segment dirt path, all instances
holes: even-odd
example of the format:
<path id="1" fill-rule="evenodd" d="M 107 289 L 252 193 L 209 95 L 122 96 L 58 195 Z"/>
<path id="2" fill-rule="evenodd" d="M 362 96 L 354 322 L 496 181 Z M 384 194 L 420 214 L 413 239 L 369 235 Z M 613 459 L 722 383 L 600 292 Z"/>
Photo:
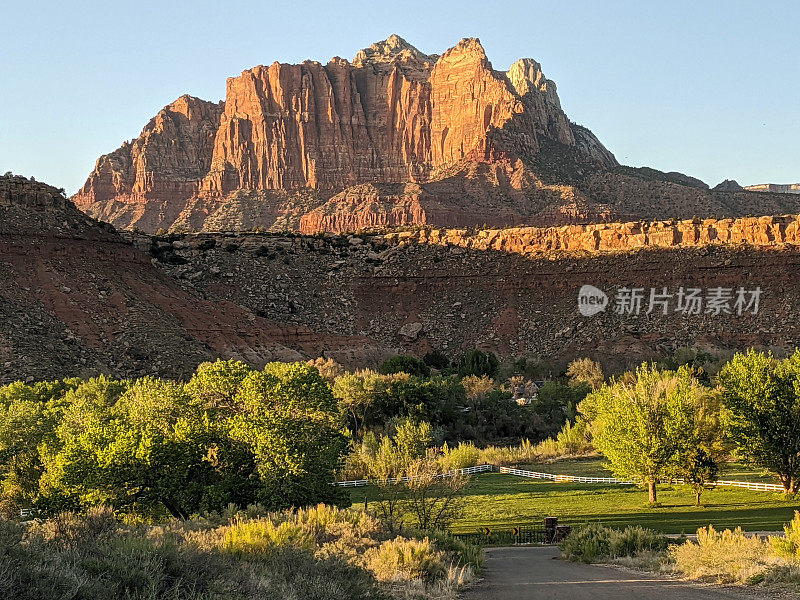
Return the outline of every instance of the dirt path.
<path id="1" fill-rule="evenodd" d="M 742 600 L 755 598 L 749 593 L 731 589 L 710 588 L 651 575 L 625 572 L 610 568 L 555 560 L 561 553 L 556 547 L 515 547 L 488 549 L 482 581 L 464 594 L 464 600 L 599 600 Z"/>

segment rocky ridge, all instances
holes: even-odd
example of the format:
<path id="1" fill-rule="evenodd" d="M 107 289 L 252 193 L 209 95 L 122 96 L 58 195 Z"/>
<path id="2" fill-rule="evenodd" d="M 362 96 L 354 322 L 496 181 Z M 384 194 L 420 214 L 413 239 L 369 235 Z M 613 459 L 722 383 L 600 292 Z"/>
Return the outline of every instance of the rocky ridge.
<path id="1" fill-rule="evenodd" d="M 160 236 L 125 233 L 135 246 L 151 254 L 159 267 L 172 276 L 190 282 L 208 298 L 232 300 L 272 320 L 366 338 L 418 356 L 436 348 L 451 356 L 475 346 L 491 350 L 506 360 L 524 357 L 551 365 L 554 373 L 573 357 L 590 355 L 612 368 L 626 367 L 642 360 L 670 355 L 678 347 L 696 347 L 720 356 L 755 345 L 782 351 L 800 343 L 798 320 L 800 249 L 797 215 L 771 218 L 687 222 L 640 222 L 554 228 L 515 228 L 503 230 L 427 230 L 343 236 L 308 236 L 227 232 Z M 761 305 L 757 314 L 647 314 L 646 297 L 640 315 L 617 315 L 613 309 L 613 294 L 619 287 L 641 287 L 646 294 L 666 287 L 674 297 L 680 287 L 762 289 Z M 612 307 L 591 319 L 579 315 L 576 299 L 582 285 L 594 285 L 610 294 Z"/>
<path id="2" fill-rule="evenodd" d="M 437 348 L 452 356 L 474 346 L 493 351 L 506 360 L 525 356 L 556 374 L 566 360 L 590 354 L 609 368 L 621 368 L 644 359 L 662 357 L 685 345 L 721 355 L 752 346 L 783 352 L 800 343 L 798 308 L 800 304 L 800 220 L 799 216 L 653 222 L 649 221 L 541 228 L 471 229 L 428 228 L 379 234 L 313 236 L 240 232 L 154 235 L 116 231 L 80 213 L 54 188 L 17 177 L 0 178 L 0 276 L 6 284 L 0 292 L 0 381 L 109 373 L 125 377 L 152 374 L 183 378 L 200 362 L 220 356 L 240 358 L 257 365 L 275 359 L 292 360 L 324 353 L 352 367 L 372 366 L 396 351 L 420 355 Z M 646 311 L 646 303 L 639 314 L 619 314 L 612 309 L 616 289 L 668 290 L 673 299 L 680 287 L 762 290 L 759 311 L 683 314 Z M 579 315 L 576 302 L 579 289 L 590 284 L 610 294 L 610 309 L 590 318 Z"/>
<path id="3" fill-rule="evenodd" d="M 296 360 L 326 352 L 344 362 L 359 363 L 390 352 L 364 339 L 320 334 L 301 326 L 288 326 L 270 321 L 229 300 L 208 300 L 194 287 L 155 268 L 151 257 L 121 238 L 109 225 L 97 222 L 83 214 L 55 188 L 17 176 L 0 177 L 0 325 L 0 382 L 109 374 L 126 377 L 153 374 L 172 377 L 186 377 L 200 362 L 218 357 L 236 357 L 258 365 L 269 360 Z"/>

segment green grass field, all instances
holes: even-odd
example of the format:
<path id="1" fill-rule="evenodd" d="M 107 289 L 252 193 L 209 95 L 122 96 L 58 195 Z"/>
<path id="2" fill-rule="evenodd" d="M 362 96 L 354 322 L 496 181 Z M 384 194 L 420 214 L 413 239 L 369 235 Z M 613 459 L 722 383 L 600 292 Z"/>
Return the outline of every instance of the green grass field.
<path id="1" fill-rule="evenodd" d="M 467 506 L 463 518 L 453 526 L 454 533 L 471 533 L 487 526 L 495 530 L 505 530 L 517 525 L 539 525 L 545 516 L 557 516 L 563 524 L 598 522 L 615 527 L 639 525 L 668 533 L 694 533 L 697 528 L 711 524 L 718 528 L 731 528 L 739 526 L 748 531 L 776 531 L 793 518 L 794 510 L 800 510 L 800 500 L 784 498 L 782 493 L 760 492 L 734 488 L 719 488 L 704 492 L 701 507 L 695 506 L 692 491 L 688 486 L 659 486 L 659 507 L 646 506 L 647 496 L 644 490 L 633 486 L 560 483 L 529 479 L 496 473 L 474 475 L 467 489 Z M 611 476 L 603 467 L 603 458 L 590 458 L 524 466 L 532 470 L 563 474 Z M 720 478 L 756 481 L 762 480 L 761 474 L 742 465 L 726 465 Z M 378 489 L 372 487 L 354 489 L 350 494 L 354 507 L 363 506 L 365 495 L 372 501 Z"/>

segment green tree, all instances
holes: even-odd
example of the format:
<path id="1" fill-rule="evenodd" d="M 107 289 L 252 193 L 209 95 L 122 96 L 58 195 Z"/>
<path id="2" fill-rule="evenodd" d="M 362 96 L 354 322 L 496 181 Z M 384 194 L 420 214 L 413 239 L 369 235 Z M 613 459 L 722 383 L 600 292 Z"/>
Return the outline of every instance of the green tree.
<path id="1" fill-rule="evenodd" d="M 432 429 L 430 424 L 425 422 L 418 423 L 410 420 L 406 420 L 398 424 L 393 435 L 382 435 L 375 450 L 364 457 L 367 470 L 367 477 L 372 480 L 379 490 L 378 500 L 375 502 L 377 514 L 392 533 L 400 530 L 407 515 L 403 502 L 407 498 L 408 487 L 400 482 L 400 478 L 407 476 L 411 466 L 427 456 L 427 447 L 432 443 Z"/>
<path id="2" fill-rule="evenodd" d="M 727 432 L 740 455 L 754 464 L 770 471 L 776 475 L 787 493 L 797 493 L 800 489 L 800 395 L 800 349 L 786 360 L 777 360 L 771 355 L 751 350 L 745 354 L 738 353 L 719 373 L 718 380 L 723 389 L 723 403 L 725 410 Z"/>
<path id="3" fill-rule="evenodd" d="M 496 356 L 491 352 L 483 352 L 477 349 L 472 349 L 460 358 L 455 366 L 458 375 L 463 378 L 471 375 L 480 377 L 485 375 L 489 377 L 494 377 L 498 371 L 499 362 Z"/>
<path id="4" fill-rule="evenodd" d="M 240 410 L 232 421 L 231 432 L 233 439 L 246 444 L 253 454 L 261 486 L 260 501 L 272 508 L 307 505 L 315 502 L 342 503 L 347 501 L 345 490 L 332 485 L 347 448 L 347 441 L 341 429 L 342 424 L 337 404 L 328 385 L 315 368 L 303 363 L 270 363 L 261 371 L 252 372 L 244 381 L 236 400 Z"/>
<path id="5" fill-rule="evenodd" d="M 93 380 L 64 395 L 65 403 L 53 439 L 39 444 L 45 471 L 40 480 L 37 506 L 51 512 L 68 507 L 109 504 L 119 509 L 155 514 L 169 513 L 178 518 L 209 510 L 219 510 L 231 503 L 243 506 L 257 501 L 273 509 L 318 503 L 343 501 L 345 491 L 332 485 L 346 446 L 338 408 L 329 387 L 314 367 L 300 363 L 271 363 L 258 372 L 234 360 L 203 364 L 187 385 L 148 377 L 130 384 L 103 379 Z"/>
<path id="6" fill-rule="evenodd" d="M 203 408 L 213 411 L 219 410 L 230 411 L 235 409 L 235 399 L 244 380 L 253 370 L 250 366 L 242 362 L 234 360 L 219 360 L 212 362 L 201 363 L 186 386 L 186 390 Z"/>
<path id="7" fill-rule="evenodd" d="M 425 378 L 430 376 L 430 367 L 422 361 L 410 356 L 398 355 L 388 359 L 382 363 L 379 369 L 380 373 L 386 375 L 401 373 L 406 373 L 413 376 Z"/>
<path id="8" fill-rule="evenodd" d="M 374 371 L 364 371 L 356 374 L 348 373 L 336 377 L 332 389 L 334 396 L 337 400 L 342 413 L 350 425 L 351 431 L 355 434 L 361 433 L 366 424 L 370 422 L 371 413 L 375 410 L 375 406 L 379 398 L 386 395 L 387 381 Z"/>
<path id="9" fill-rule="evenodd" d="M 18 382 L 0 388 L 0 513 L 10 516 L 17 515 L 20 508 L 30 507 L 37 497 L 41 478 L 44 472 L 41 450 L 53 445 L 56 439 L 55 431 L 64 407 L 70 402 L 64 396 L 81 383 L 76 378 L 62 381 L 42 382 L 28 385 Z"/>
<path id="10" fill-rule="evenodd" d="M 683 368 L 677 372 L 660 371 L 654 366 L 643 364 L 636 372 L 634 381 L 616 381 L 591 394 L 587 399 L 595 416 L 592 428 L 594 444 L 609 460 L 616 477 L 633 479 L 647 486 L 649 502 L 657 502 L 657 484 L 660 479 L 672 476 L 679 467 L 691 442 L 695 424 L 693 420 L 694 412 L 710 391 L 703 387 Z"/>
<path id="11" fill-rule="evenodd" d="M 684 479 L 692 487 L 695 497 L 695 505 L 700 506 L 702 492 L 717 480 L 719 467 L 717 460 L 702 447 L 696 447 L 686 455 L 682 471 Z"/>
<path id="12" fill-rule="evenodd" d="M 590 385 L 582 381 L 567 383 L 556 381 L 547 381 L 536 394 L 536 399 L 532 404 L 532 409 L 543 421 L 546 425 L 544 432 L 548 435 L 555 435 L 567 421 L 574 422 L 577 414 L 577 407 L 591 391 Z"/>
<path id="13" fill-rule="evenodd" d="M 59 449 L 49 456 L 47 478 L 41 505 L 51 504 L 53 498 L 72 497 L 86 505 L 107 503 L 119 508 L 155 512 L 163 505 L 176 518 L 188 518 L 190 514 L 203 510 L 222 509 L 228 502 L 245 501 L 245 497 L 232 497 L 220 489 L 246 491 L 248 484 L 247 472 L 233 482 L 228 481 L 235 470 L 231 470 L 220 433 L 181 384 L 147 377 L 134 382 L 112 405 L 107 403 L 111 398 L 104 394 L 87 394 L 68 408 L 58 429 Z M 246 460 L 247 454 L 240 451 L 238 455 Z"/>
<path id="14" fill-rule="evenodd" d="M 589 358 L 574 359 L 568 366 L 567 371 L 567 375 L 572 383 L 578 384 L 583 383 L 587 384 L 592 390 L 597 390 L 603 385 L 605 378 L 600 363 L 594 361 Z"/>

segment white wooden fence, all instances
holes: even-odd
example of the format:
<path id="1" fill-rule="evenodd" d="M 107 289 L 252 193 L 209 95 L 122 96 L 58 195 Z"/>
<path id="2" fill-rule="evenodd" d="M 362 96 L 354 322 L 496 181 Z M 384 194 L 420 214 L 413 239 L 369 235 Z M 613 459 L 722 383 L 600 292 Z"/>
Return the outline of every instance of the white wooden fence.
<path id="1" fill-rule="evenodd" d="M 557 482 L 568 482 L 586 484 L 635 485 L 633 481 L 614 478 L 592 477 L 566 475 L 532 471 L 506 467 L 496 468 L 492 465 L 485 464 L 467 468 L 452 470 L 437 476 L 442 477 L 450 477 L 456 474 L 471 474 L 494 471 L 496 469 L 500 473 L 535 479 L 551 480 Z M 735 487 L 758 491 L 783 491 L 783 487 L 777 484 L 724 480 L 709 484 L 716 487 Z M 374 482 L 372 480 L 362 479 L 361 480 L 341 481 L 336 484 L 343 487 L 362 487 Z M 410 481 L 408 476 L 390 480 L 390 484 Z M 684 484 L 683 479 L 674 479 L 672 483 Z"/>
<path id="2" fill-rule="evenodd" d="M 552 480 L 558 482 L 569 482 L 589 484 L 593 483 L 602 484 L 635 485 L 635 482 L 613 478 L 600 478 L 554 474 L 530 471 L 504 467 L 500 467 L 498 472 L 530 478 Z M 708 485 L 716 487 L 736 487 L 758 491 L 784 491 L 783 486 L 776 484 L 723 480 L 719 480 Z M 681 484 L 685 483 L 683 479 L 673 479 L 673 483 Z M 661 483 L 670 483 L 666 480 Z"/>
<path id="3" fill-rule="evenodd" d="M 451 477 L 457 474 L 472 474 L 493 471 L 494 469 L 493 465 L 486 464 L 465 468 L 452 470 L 438 475 L 438 477 Z M 362 487 L 374 482 L 374 480 L 362 479 L 360 480 L 340 481 L 336 484 L 343 487 Z M 406 482 L 411 479 L 407 477 L 402 477 L 400 478 L 390 479 L 388 483 L 395 483 Z"/>
<path id="4" fill-rule="evenodd" d="M 732 481 L 726 480 L 719 480 L 710 485 L 718 486 L 736 487 L 759 491 L 776 491 L 783 492 L 784 490 L 783 485 L 765 483 L 753 482 Z"/>
<path id="5" fill-rule="evenodd" d="M 499 473 L 508 474 L 530 478 L 552 480 L 558 482 L 593 483 L 598 484 L 609 484 L 632 485 L 634 482 L 612 478 L 604 478 L 592 477 L 574 476 L 530 471 L 506 467 L 499 467 Z"/>

